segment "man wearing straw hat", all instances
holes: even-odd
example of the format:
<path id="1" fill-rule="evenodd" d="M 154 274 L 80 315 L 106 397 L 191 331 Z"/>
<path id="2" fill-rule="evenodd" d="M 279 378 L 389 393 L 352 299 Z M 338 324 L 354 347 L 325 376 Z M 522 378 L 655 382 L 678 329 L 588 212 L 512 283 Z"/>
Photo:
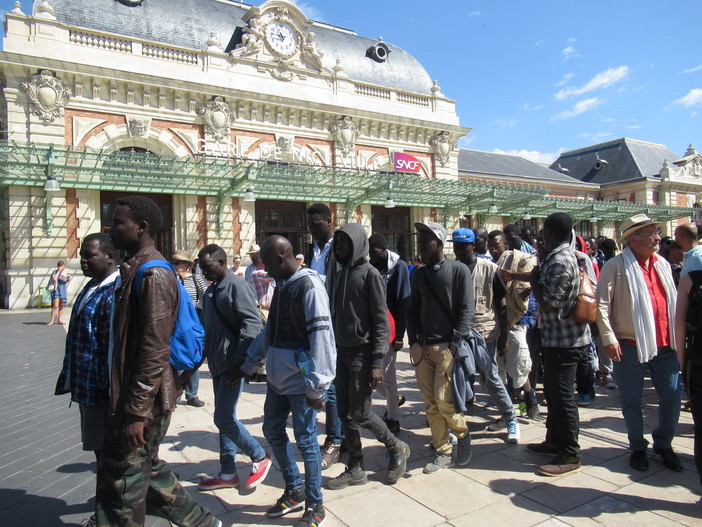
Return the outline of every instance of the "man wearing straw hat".
<path id="1" fill-rule="evenodd" d="M 650 467 L 646 452 L 649 443 L 644 437 L 642 399 L 644 377 L 647 367 L 658 397 L 658 425 L 652 432 L 654 452 L 660 455 L 664 465 L 671 470 L 679 472 L 684 468 L 671 446 L 679 416 L 680 404 L 679 365 L 675 349 L 674 323 L 676 300 L 676 291 L 669 262 L 656 254 L 661 238 L 660 223 L 643 214 L 636 214 L 622 223 L 619 241 L 627 247 L 603 267 L 597 286 L 598 313 L 597 322 L 605 352 L 614 362 L 614 374 L 619 385 L 621 404 L 631 450 L 630 464 L 635 470 L 646 471 Z"/>

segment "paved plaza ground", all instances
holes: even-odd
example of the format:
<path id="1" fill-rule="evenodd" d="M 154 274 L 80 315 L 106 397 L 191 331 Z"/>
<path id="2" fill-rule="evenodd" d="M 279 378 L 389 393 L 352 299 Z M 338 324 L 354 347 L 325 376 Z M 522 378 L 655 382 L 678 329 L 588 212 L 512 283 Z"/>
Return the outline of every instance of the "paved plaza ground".
<path id="1" fill-rule="evenodd" d="M 526 444 L 544 439 L 544 421 L 521 421 L 522 442 L 518 445 L 506 445 L 504 434 L 485 431 L 485 427 L 498 414 L 481 393 L 471 415 L 467 416 L 474 443 L 472 462 L 465 467 L 447 469 L 432 475 L 422 475 L 422 468 L 432 457 L 423 406 L 405 350 L 399 353 L 399 386 L 408 401 L 401 409 L 402 438 L 412 447 L 408 474 L 394 486 L 385 484 L 386 450 L 365 433 L 366 468 L 370 476 L 368 484 L 339 491 L 324 491 L 328 526 L 381 526 L 583 526 L 605 524 L 609 526 L 702 526 L 702 505 L 699 481 L 693 462 L 692 422 L 689 413 L 682 413 L 674 445 L 686 469 L 680 474 L 665 469 L 657 456 L 652 456 L 650 471 L 641 473 L 629 469 L 626 434 L 618 403 L 618 393 L 599 387 L 594 403 L 580 411 L 583 470 L 558 479 L 540 476 L 535 469 L 545 459 L 527 452 Z M 36 310 L 26 313 L 0 313 L 0 495 L 0 527 L 77 526 L 94 511 L 95 466 L 92 453 L 81 451 L 78 406 L 69 406 L 69 397 L 52 395 L 63 357 L 64 327 L 45 327 L 49 311 Z M 226 525 L 294 526 L 297 515 L 271 520 L 264 511 L 281 495 L 282 474 L 275 466 L 264 483 L 254 491 L 229 489 L 203 493 L 196 490 L 199 479 L 218 470 L 218 441 L 213 419 L 212 388 L 208 370 L 202 372 L 200 396 L 207 404 L 202 408 L 178 407 L 160 454 L 173 465 L 186 487 Z M 265 384 L 249 384 L 239 404 L 239 417 L 267 448 L 261 429 Z M 647 434 L 657 418 L 654 390 L 648 381 L 645 390 Z M 344 471 L 339 463 L 323 473 L 325 480 Z M 168 527 L 167 521 L 150 516 L 147 526 Z M 248 475 L 249 463 L 242 459 L 239 465 L 240 476 Z M 382 414 L 381 403 L 375 409 Z"/>

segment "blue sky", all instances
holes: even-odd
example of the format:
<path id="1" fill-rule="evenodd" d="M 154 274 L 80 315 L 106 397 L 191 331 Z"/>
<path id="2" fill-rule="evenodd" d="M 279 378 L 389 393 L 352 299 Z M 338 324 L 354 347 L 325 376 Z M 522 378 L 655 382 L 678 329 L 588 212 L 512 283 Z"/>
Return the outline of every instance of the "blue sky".
<path id="1" fill-rule="evenodd" d="M 302 0 L 296 3 L 310 18 L 350 29 L 367 38 L 379 37 L 417 57 L 448 98 L 456 100 L 461 125 L 474 129 L 458 143 L 464 148 L 515 153 L 540 162 L 552 162 L 560 152 L 623 137 L 664 144 L 682 157 L 690 142 L 702 151 L 702 33 L 698 27 L 702 16 L 702 3 L 698 0 L 445 0 L 432 2 L 425 0 Z M 12 9 L 12 0 L 0 0 L 2 11 Z M 25 0 L 22 7 L 28 12 L 31 1 Z"/>

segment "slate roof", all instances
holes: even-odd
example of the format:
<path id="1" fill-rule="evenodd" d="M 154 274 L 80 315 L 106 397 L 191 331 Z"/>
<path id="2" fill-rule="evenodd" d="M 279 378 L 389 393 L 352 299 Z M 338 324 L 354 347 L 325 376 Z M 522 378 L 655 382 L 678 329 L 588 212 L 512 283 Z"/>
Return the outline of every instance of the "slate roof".
<path id="1" fill-rule="evenodd" d="M 58 21 L 69 26 L 76 26 L 101 32 L 107 32 L 191 49 L 202 50 L 213 31 L 225 47 L 235 37 L 234 43 L 239 42 L 241 31 L 236 29 L 246 26 L 241 18 L 252 6 L 226 0 L 145 0 L 141 6 L 131 7 L 114 0 L 49 0 Z M 432 81 L 423 66 L 413 57 L 401 49 L 386 42 L 390 50 L 387 60 L 383 64 L 366 57 L 366 50 L 378 40 L 361 37 L 347 30 L 339 30 L 326 25 L 314 25 L 311 29 L 315 34 L 319 50 L 324 54 L 323 65 L 331 70 L 339 57 L 345 73 L 354 81 L 382 86 L 393 89 L 431 95 Z"/>
<path id="2" fill-rule="evenodd" d="M 670 150 L 664 145 L 640 141 L 627 138 L 622 138 L 615 140 L 598 144 L 580 149 L 562 153 L 550 168 L 557 170 L 558 165 L 567 169 L 569 175 L 582 181 L 602 184 L 647 177 L 659 177 L 664 160 L 671 162 L 678 160 L 679 156 Z M 599 170 L 595 167 L 598 159 L 607 161 Z"/>
<path id="3" fill-rule="evenodd" d="M 495 176 L 518 179 L 522 183 L 532 182 L 539 185 L 546 185 L 550 182 L 581 186 L 582 182 L 574 178 L 518 156 L 514 155 L 465 149 L 459 149 L 458 166 L 459 174 L 466 173 L 482 176 Z"/>

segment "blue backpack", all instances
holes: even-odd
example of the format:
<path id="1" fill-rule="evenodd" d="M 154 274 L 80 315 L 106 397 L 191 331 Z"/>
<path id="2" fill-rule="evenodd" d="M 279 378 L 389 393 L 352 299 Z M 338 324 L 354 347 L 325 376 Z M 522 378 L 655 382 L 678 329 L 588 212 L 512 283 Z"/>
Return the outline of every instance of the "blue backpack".
<path id="1" fill-rule="evenodd" d="M 200 366 L 203 360 L 204 344 L 204 336 L 205 332 L 194 307 L 189 294 L 182 283 L 176 276 L 179 288 L 179 297 L 177 314 L 175 326 L 170 341 L 170 363 L 176 370 L 191 370 Z M 139 292 L 144 271 L 153 267 L 159 267 L 168 268 L 176 274 L 172 265 L 164 260 L 153 260 L 144 263 L 138 269 L 135 276 L 134 282 L 137 293 Z"/>

